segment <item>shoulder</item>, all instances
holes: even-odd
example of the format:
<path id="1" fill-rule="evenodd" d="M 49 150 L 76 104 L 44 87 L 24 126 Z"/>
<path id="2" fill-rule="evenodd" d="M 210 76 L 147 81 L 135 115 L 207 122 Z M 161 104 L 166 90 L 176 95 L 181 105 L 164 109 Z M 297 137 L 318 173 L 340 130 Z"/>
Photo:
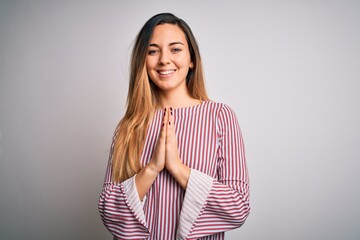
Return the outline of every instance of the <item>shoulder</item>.
<path id="1" fill-rule="evenodd" d="M 232 107 L 224 103 L 222 103 L 211 101 L 206 102 L 206 103 L 211 111 L 208 111 L 212 113 L 212 114 L 216 123 L 216 127 L 219 134 L 221 135 L 225 132 L 236 130 L 240 130 L 239 122 L 235 112 Z"/>
<path id="2" fill-rule="evenodd" d="M 227 116 L 236 117 L 235 110 L 234 112 L 233 108 L 228 105 L 224 103 L 217 102 L 209 100 L 204 102 L 204 107 L 205 109 L 209 109 L 212 112 L 216 113 L 217 118 L 218 117 L 222 117 Z"/>

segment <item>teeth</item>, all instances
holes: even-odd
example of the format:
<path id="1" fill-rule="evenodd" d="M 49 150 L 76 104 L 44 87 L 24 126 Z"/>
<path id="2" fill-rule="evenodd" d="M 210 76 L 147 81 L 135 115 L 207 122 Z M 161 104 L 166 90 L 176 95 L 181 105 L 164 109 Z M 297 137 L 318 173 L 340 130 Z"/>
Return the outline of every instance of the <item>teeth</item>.
<path id="1" fill-rule="evenodd" d="M 165 75 L 170 74 L 174 72 L 174 70 L 169 70 L 165 71 L 160 71 L 158 72 L 162 75 Z"/>

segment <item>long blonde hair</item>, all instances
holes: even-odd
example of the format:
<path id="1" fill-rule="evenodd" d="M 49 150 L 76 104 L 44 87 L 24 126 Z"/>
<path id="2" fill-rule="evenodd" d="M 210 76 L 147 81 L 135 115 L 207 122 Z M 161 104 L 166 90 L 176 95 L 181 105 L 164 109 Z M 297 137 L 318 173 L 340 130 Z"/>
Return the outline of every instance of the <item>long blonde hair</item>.
<path id="1" fill-rule="evenodd" d="M 157 95 L 158 89 L 154 83 L 149 79 L 146 68 L 146 58 L 150 41 L 154 28 L 158 25 L 167 23 L 177 25 L 184 33 L 188 43 L 191 59 L 194 65 L 192 69 L 189 69 L 186 79 L 187 86 L 189 93 L 193 98 L 201 100 L 208 100 L 205 88 L 203 69 L 199 49 L 195 38 L 189 26 L 181 19 L 169 13 L 162 13 L 154 16 L 147 21 L 138 34 L 135 40 L 131 58 L 130 75 L 130 79 L 127 100 L 127 108 L 124 116 L 118 124 L 114 141 L 114 147 L 112 155 L 112 173 L 113 181 L 117 182 L 121 182 L 133 176 L 141 170 L 140 162 L 142 151 L 145 141 L 147 128 L 149 123 L 152 118 L 158 104 L 158 99 Z"/>

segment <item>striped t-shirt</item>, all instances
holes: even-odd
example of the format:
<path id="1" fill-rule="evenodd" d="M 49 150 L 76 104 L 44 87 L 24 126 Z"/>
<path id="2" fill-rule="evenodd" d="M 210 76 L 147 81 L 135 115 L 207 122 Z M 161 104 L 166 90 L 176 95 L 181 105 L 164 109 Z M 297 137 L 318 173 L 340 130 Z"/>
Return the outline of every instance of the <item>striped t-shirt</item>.
<path id="1" fill-rule="evenodd" d="M 179 155 L 183 163 L 187 165 L 191 170 L 186 190 L 181 187 L 166 169 L 159 174 L 147 193 L 143 201 L 139 199 L 134 180 L 134 176 L 121 183 L 113 183 L 112 178 L 111 150 L 103 189 L 99 201 L 99 211 L 105 225 L 116 239 L 143 239 L 160 240 L 183 239 L 203 239 L 214 240 L 224 239 L 224 231 L 240 227 L 245 221 L 250 211 L 249 200 L 249 185 L 248 174 L 245 159 L 243 142 L 238 121 L 233 110 L 224 104 L 209 101 L 205 101 L 198 105 L 184 108 L 173 109 L 175 130 L 178 142 Z M 150 122 L 140 163 L 145 166 L 150 160 L 160 133 L 162 122 L 163 110 L 156 110 L 153 118 Z"/>

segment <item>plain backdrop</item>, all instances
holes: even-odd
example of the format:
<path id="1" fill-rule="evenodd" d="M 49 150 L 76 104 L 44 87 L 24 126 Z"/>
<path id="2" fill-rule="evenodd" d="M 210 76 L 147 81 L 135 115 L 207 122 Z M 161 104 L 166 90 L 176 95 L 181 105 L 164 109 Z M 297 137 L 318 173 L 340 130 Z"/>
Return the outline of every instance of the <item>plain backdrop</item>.
<path id="1" fill-rule="evenodd" d="M 340 0 L 321 1 L 317 0 L 291 1 L 197 1 L 193 0 L 173 1 L 110 1 L 0 0 L 0 240 L 35 239 L 112 239 L 98 215 L 97 202 L 102 187 L 113 130 L 124 113 L 127 92 L 129 59 L 134 38 L 147 19 L 160 12 L 172 12 L 185 20 L 191 27 L 199 43 L 205 69 L 207 90 L 212 100 L 226 103 L 235 110 L 243 132 L 251 184 L 251 213 L 244 226 L 228 233 L 227 239 L 349 239 L 360 240 L 360 1 Z"/>

